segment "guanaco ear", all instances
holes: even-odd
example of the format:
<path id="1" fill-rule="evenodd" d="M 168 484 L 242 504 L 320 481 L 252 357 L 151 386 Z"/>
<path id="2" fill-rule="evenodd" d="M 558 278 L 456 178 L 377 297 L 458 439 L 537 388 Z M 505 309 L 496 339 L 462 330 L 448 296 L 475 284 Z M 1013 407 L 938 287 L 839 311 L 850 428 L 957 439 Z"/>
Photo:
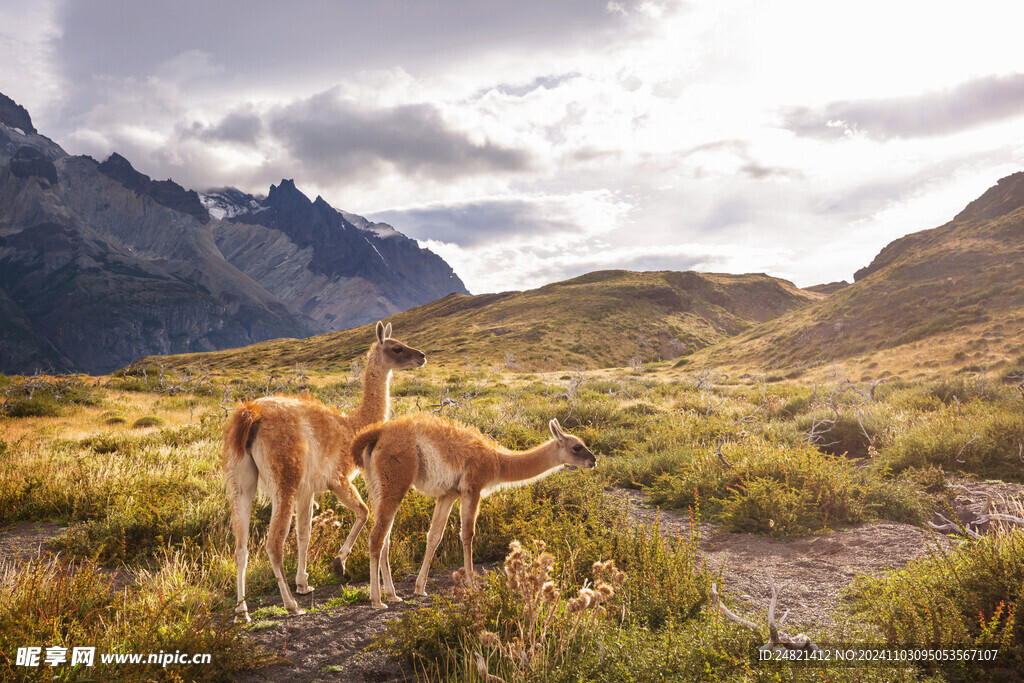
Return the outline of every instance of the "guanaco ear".
<path id="1" fill-rule="evenodd" d="M 384 337 L 385 339 L 389 339 L 391 338 L 392 326 L 390 322 L 385 326 L 384 331 Z"/>
<path id="2" fill-rule="evenodd" d="M 552 434 L 556 439 L 560 441 L 564 439 L 566 435 L 564 431 L 561 427 L 557 419 L 552 419 L 549 423 L 549 428 Z"/>
<path id="3" fill-rule="evenodd" d="M 382 343 L 386 337 L 385 332 L 385 328 L 382 322 L 378 320 L 375 330 L 376 336 L 378 343 Z"/>

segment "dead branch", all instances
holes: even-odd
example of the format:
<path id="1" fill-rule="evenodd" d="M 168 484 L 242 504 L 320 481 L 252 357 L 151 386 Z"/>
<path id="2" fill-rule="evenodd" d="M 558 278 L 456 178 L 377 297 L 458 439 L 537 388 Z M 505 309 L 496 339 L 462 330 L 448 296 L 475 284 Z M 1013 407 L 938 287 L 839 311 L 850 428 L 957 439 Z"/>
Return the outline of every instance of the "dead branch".
<path id="1" fill-rule="evenodd" d="M 764 638 L 762 632 L 756 625 L 749 621 L 738 616 L 727 608 L 721 601 L 718 593 L 716 584 L 712 583 L 711 591 L 712 601 L 722 614 L 732 621 L 748 628 L 756 634 L 759 640 Z"/>
<path id="2" fill-rule="evenodd" d="M 965 461 L 960 457 L 969 445 L 979 438 L 979 434 L 975 434 L 971 440 L 970 440 L 961 448 L 956 457 L 955 460 L 960 463 L 965 463 Z"/>
<path id="3" fill-rule="evenodd" d="M 802 633 L 792 637 L 779 628 L 788 616 L 789 610 L 784 613 L 781 619 L 775 621 L 775 612 L 779 591 L 772 576 L 769 572 L 768 577 L 771 585 L 772 593 L 768 614 L 769 639 L 759 650 L 772 652 L 786 650 L 797 650 L 817 652 L 819 648 L 807 635 Z M 712 584 L 711 594 L 715 605 L 729 619 L 752 630 L 762 640 L 763 635 L 759 628 L 751 622 L 736 615 L 726 608 L 721 602 L 718 594 L 716 585 Z"/>
<path id="4" fill-rule="evenodd" d="M 723 446 L 726 442 L 725 436 L 721 436 L 717 438 L 716 447 L 716 454 L 720 461 L 726 468 L 733 469 L 733 465 L 725 458 L 721 451 Z"/>
<path id="5" fill-rule="evenodd" d="M 974 539 L 981 539 L 982 535 L 971 529 L 968 525 L 961 526 L 951 521 L 940 513 L 935 512 L 935 515 L 946 524 L 938 525 L 929 520 L 928 526 L 936 531 L 958 533 Z"/>

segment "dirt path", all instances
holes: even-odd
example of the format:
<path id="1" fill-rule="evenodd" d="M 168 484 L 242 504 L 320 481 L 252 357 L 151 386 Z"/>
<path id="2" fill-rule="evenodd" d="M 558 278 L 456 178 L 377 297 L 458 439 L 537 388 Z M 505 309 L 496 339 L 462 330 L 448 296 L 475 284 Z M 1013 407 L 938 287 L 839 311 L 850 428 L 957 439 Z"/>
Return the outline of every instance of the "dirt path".
<path id="1" fill-rule="evenodd" d="M 332 681 L 370 681 L 383 682 L 416 680 L 415 673 L 380 650 L 363 652 L 386 628 L 387 622 L 400 618 L 404 612 L 431 604 L 432 596 L 448 592 L 453 586 L 450 569 L 439 569 L 432 572 L 427 588 L 428 598 L 413 597 L 415 575 L 394 583 L 403 603 L 389 605 L 387 610 L 374 610 L 367 601 L 330 609 L 316 608 L 339 594 L 342 587 L 337 585 L 318 587 L 311 596 L 297 597 L 300 605 L 308 613 L 295 617 L 283 617 L 272 619 L 280 626 L 252 632 L 251 637 L 269 652 L 287 660 L 258 670 L 238 678 L 242 683 Z M 276 593 L 248 600 L 250 612 L 269 605 L 282 606 L 280 596 Z M 347 586 L 368 590 L 368 583 Z M 478 571 L 489 571 L 492 567 L 479 564 Z"/>
<path id="2" fill-rule="evenodd" d="M 59 524 L 36 522 L 23 522 L 18 524 L 0 528 L 0 565 L 33 559 L 49 553 L 45 546 L 51 541 L 63 535 L 69 527 Z"/>
<path id="3" fill-rule="evenodd" d="M 381 651 L 363 652 L 385 629 L 387 621 L 398 619 L 403 612 L 429 602 L 430 598 L 416 599 L 412 598 L 413 580 L 396 582 L 396 589 L 409 601 L 383 610 L 374 610 L 367 601 L 331 609 L 315 609 L 316 602 L 323 603 L 340 593 L 339 586 L 323 586 L 314 590 L 312 603 L 315 608 L 304 615 L 272 619 L 279 626 L 252 632 L 250 637 L 272 654 L 284 660 L 236 679 L 245 683 L 331 681 L 392 681 L 415 680 L 415 675 Z M 250 610 L 269 605 L 281 605 L 280 595 L 249 601 Z M 310 596 L 298 597 L 301 606 L 308 611 L 311 605 Z"/>
<path id="4" fill-rule="evenodd" d="M 790 609 L 789 630 L 806 630 L 833 625 L 840 592 L 851 583 L 856 573 L 877 575 L 888 568 L 897 568 L 941 545 L 949 547 L 949 537 L 910 525 L 884 521 L 850 527 L 827 534 L 779 541 L 756 535 L 720 532 L 716 524 L 701 523 L 699 549 L 710 569 L 716 572 L 724 566 L 721 590 L 738 600 L 737 612 L 763 619 L 770 597 L 769 572 L 778 584 L 787 584 L 779 599 L 779 609 Z M 250 636 L 270 652 L 288 659 L 238 679 L 248 683 L 271 681 L 415 681 L 415 674 L 380 651 L 362 652 L 384 629 L 387 621 L 399 618 L 404 611 L 429 604 L 430 598 L 413 599 L 413 577 L 396 583 L 399 594 L 408 601 L 383 611 L 373 610 L 366 601 L 333 609 L 316 609 L 302 616 L 277 619 L 279 626 L 255 632 Z M 610 487 L 606 493 L 620 500 L 629 519 L 638 524 L 659 525 L 663 534 L 674 538 L 676 534 L 688 535 L 689 517 L 676 512 L 655 510 L 641 492 Z M 961 494 L 953 504 L 958 517 L 965 520 L 979 513 L 987 502 L 984 496 Z M 986 483 L 969 485 L 969 489 L 998 496 L 1024 497 L 1023 486 Z M 433 595 L 451 589 L 450 569 L 433 571 L 428 591 Z M 339 593 L 338 585 L 317 588 L 312 605 L 323 604 Z M 250 601 L 250 608 L 282 604 L 276 591 Z M 309 597 L 303 597 L 299 603 L 308 609 Z"/>
<path id="5" fill-rule="evenodd" d="M 786 540 L 777 540 L 755 535 L 720 532 L 715 524 L 701 523 L 699 549 L 708 567 L 715 573 L 724 567 L 720 589 L 738 599 L 742 615 L 763 614 L 767 609 L 771 593 L 769 574 L 773 576 L 777 585 L 788 584 L 780 593 L 778 608 L 791 610 L 788 623 L 808 627 L 833 625 L 832 614 L 839 605 L 839 592 L 851 583 L 856 573 L 877 575 L 886 568 L 902 567 L 910 560 L 925 555 L 937 542 L 946 543 L 945 538 L 915 526 L 891 522 L 879 522 L 849 527 L 829 534 Z M 658 511 L 648 504 L 644 495 L 637 491 L 618 489 L 608 493 L 627 501 L 629 518 L 649 526 L 660 520 L 662 533 L 674 537 L 677 532 L 685 536 L 689 530 L 689 519 L 672 511 Z"/>

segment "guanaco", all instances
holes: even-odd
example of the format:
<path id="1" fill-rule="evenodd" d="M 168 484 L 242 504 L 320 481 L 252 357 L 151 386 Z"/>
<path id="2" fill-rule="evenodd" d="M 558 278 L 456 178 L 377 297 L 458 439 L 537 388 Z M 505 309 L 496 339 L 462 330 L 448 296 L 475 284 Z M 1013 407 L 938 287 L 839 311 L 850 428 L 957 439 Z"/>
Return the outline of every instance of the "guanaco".
<path id="1" fill-rule="evenodd" d="M 232 511 L 231 520 L 234 534 L 237 577 L 237 614 L 246 621 L 250 620 L 245 599 L 245 576 L 248 558 L 248 537 L 252 505 L 258 484 L 271 500 L 272 510 L 266 547 L 285 607 L 290 614 L 302 614 L 286 582 L 283 565 L 284 544 L 295 511 L 298 554 L 296 594 L 310 594 L 306 564 L 314 497 L 329 489 L 357 518 L 334 563 L 335 572 L 343 573 L 346 561 L 368 516 L 368 508 L 351 482 L 361 469 L 360 460 L 352 460 L 350 445 L 359 428 L 388 419 L 391 370 L 421 367 L 427 362 L 423 353 L 391 338 L 391 324 L 376 324 L 376 341 L 368 351 L 362 381 L 362 398 L 359 408 L 348 415 L 310 398 L 271 396 L 240 404 L 224 427 L 223 468 Z"/>
<path id="2" fill-rule="evenodd" d="M 421 412 L 364 428 L 352 442 L 352 460 L 361 462 L 374 513 L 374 520 L 369 539 L 371 603 L 374 608 L 386 608 L 380 597 L 380 572 L 383 576 L 385 594 L 390 600 L 401 601 L 395 590 L 389 566 L 390 534 L 399 504 L 411 487 L 436 500 L 432 521 L 428 532 L 426 552 L 415 584 L 415 595 L 425 596 L 427 579 L 432 558 L 443 535 L 450 511 L 456 499 L 460 500 L 461 518 L 461 536 L 467 581 L 472 582 L 472 547 L 480 498 L 499 488 L 531 482 L 552 472 L 564 465 L 593 468 L 597 458 L 579 438 L 566 433 L 555 418 L 548 423 L 553 439 L 528 451 L 514 452 L 483 435 L 479 430 Z"/>

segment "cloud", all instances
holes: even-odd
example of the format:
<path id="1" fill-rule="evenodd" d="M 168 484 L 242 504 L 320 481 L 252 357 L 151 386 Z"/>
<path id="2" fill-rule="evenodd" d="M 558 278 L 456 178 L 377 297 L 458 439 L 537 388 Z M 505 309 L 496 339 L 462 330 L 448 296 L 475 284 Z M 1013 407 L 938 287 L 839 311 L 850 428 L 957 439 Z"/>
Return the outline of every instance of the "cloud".
<path id="1" fill-rule="evenodd" d="M 523 97 L 540 88 L 551 90 L 582 75 L 577 71 L 556 75 L 537 76 L 525 83 L 515 84 L 504 83 L 480 90 L 475 96 L 476 98 L 494 90 L 504 95 L 515 97 Z"/>
<path id="2" fill-rule="evenodd" d="M 752 145 L 749 141 L 738 139 L 724 139 L 701 144 L 681 152 L 678 156 L 679 161 L 686 160 L 692 169 L 693 176 L 699 179 L 725 176 L 744 177 L 756 180 L 797 180 L 805 177 L 801 170 L 780 166 L 767 165 L 758 161 L 750 150 Z"/>
<path id="3" fill-rule="evenodd" d="M 568 243 L 620 229 L 633 206 L 606 191 L 593 191 L 564 195 L 528 195 L 492 197 L 465 202 L 442 203 L 371 213 L 372 220 L 394 224 L 411 237 L 423 240 L 430 239 L 469 249 L 498 244 L 509 244 L 551 251 L 554 256 Z"/>
<path id="4" fill-rule="evenodd" d="M 270 117 L 267 128 L 294 160 L 322 178 L 341 179 L 389 165 L 403 174 L 451 177 L 481 173 L 501 173 L 526 170 L 531 160 L 526 152 L 501 146 L 486 140 L 473 142 L 466 133 L 452 129 L 436 106 L 426 103 L 409 104 L 390 108 L 365 108 L 354 102 L 340 99 L 329 91 L 284 107 Z"/>
<path id="5" fill-rule="evenodd" d="M 521 238 L 530 238 L 540 235 L 554 233 L 580 233 L 583 228 L 556 214 L 550 215 L 534 202 L 516 198 L 503 199 L 491 199 L 475 202 L 387 211 L 374 214 L 373 220 L 406 226 L 402 229 L 414 237 L 433 239 L 466 247 L 503 241 L 514 235 Z"/>
<path id="6" fill-rule="evenodd" d="M 120 0 L 92 0 L 88 2 L 67 2 L 61 13 L 66 32 L 59 47 L 70 77 L 84 80 L 94 73 L 139 77 L 151 74 L 157 65 L 177 56 L 183 46 L 209 51 L 232 74 L 285 83 L 304 78 L 324 76 L 336 79 L 339 66 L 347 72 L 389 68 L 397 63 L 409 65 L 419 75 L 489 53 L 520 51 L 527 53 L 573 45 L 612 42 L 622 37 L 624 20 L 591 0 L 523 0 L 513 3 L 502 0 L 438 3 L 322 2 L 318 0 L 296 0 L 286 3 L 261 3 L 256 10 L 251 0 L 180 0 L 173 3 L 127 2 Z"/>
<path id="7" fill-rule="evenodd" d="M 196 122 L 182 133 L 184 137 L 194 137 L 208 141 L 218 141 L 253 146 L 257 143 L 263 131 L 263 122 L 259 115 L 250 110 L 232 112 L 215 125 L 209 126 Z"/>
<path id="8" fill-rule="evenodd" d="M 854 132 L 859 132 L 876 139 L 930 137 L 950 134 L 988 123 L 1024 115 L 1024 72 L 1006 76 L 990 76 L 963 83 L 950 89 L 913 96 L 831 102 L 821 107 L 791 107 L 783 111 L 783 127 L 802 136 L 824 139 L 837 139 Z"/>

